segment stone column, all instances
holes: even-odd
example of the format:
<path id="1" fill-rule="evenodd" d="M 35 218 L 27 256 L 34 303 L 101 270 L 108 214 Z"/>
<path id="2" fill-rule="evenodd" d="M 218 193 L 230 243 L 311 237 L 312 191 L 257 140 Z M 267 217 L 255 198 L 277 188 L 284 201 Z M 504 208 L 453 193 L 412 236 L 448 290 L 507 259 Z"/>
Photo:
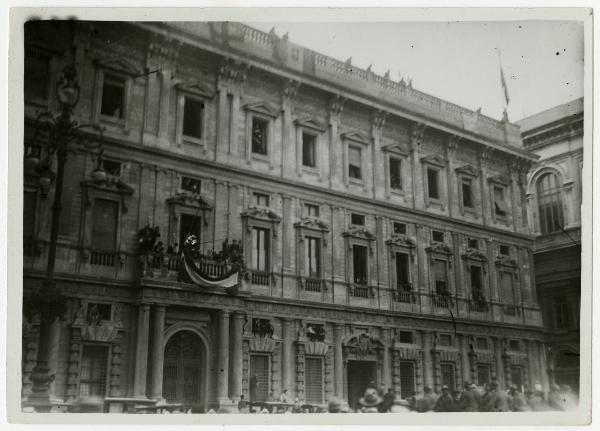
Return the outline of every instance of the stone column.
<path id="1" fill-rule="evenodd" d="M 164 350 L 164 335 L 165 313 L 165 306 L 161 305 L 156 305 L 154 308 L 152 345 L 151 370 L 152 381 L 151 398 L 156 399 L 162 399 L 163 372 Z"/>
<path id="2" fill-rule="evenodd" d="M 292 323 L 294 322 L 290 319 L 282 319 L 282 333 L 283 337 L 282 344 L 282 390 L 287 389 L 290 396 L 293 396 L 294 389 L 293 378 L 295 370 L 294 367 L 294 362 L 292 352 L 293 330 Z"/>
<path id="3" fill-rule="evenodd" d="M 469 345 L 469 339 L 467 334 L 460 334 L 461 344 L 461 356 L 462 370 L 463 382 L 471 379 L 471 368 L 469 352 L 470 352 Z"/>
<path id="4" fill-rule="evenodd" d="M 501 389 L 505 389 L 505 364 L 503 354 L 504 354 L 503 349 L 503 338 L 494 338 L 495 349 L 496 367 L 496 376 L 498 380 Z"/>
<path id="5" fill-rule="evenodd" d="M 432 334 L 429 332 L 423 331 L 421 332 L 423 355 L 423 373 L 424 385 L 429 387 L 433 389 L 434 384 L 433 377 L 433 363 L 431 351 L 432 349 Z"/>
<path id="6" fill-rule="evenodd" d="M 217 364 L 217 395 L 219 404 L 229 403 L 228 392 L 229 351 L 229 311 L 221 310 L 218 315 L 219 325 L 218 355 Z"/>
<path id="7" fill-rule="evenodd" d="M 138 308 L 138 321 L 136 345 L 135 367 L 134 382 L 134 398 L 146 398 L 147 365 L 148 359 L 149 324 L 149 304 L 140 304 Z"/>
<path id="8" fill-rule="evenodd" d="M 421 123 L 415 123 L 411 125 L 409 133 L 412 173 L 412 184 L 413 208 L 424 208 L 424 184 L 420 158 L 420 145 L 426 126 Z"/>
<path id="9" fill-rule="evenodd" d="M 343 371 L 344 367 L 343 360 L 343 356 L 342 341 L 344 333 L 344 328 L 343 324 L 336 324 L 334 330 L 334 393 L 336 397 L 343 397 L 343 386 L 344 378 Z"/>
<path id="10" fill-rule="evenodd" d="M 230 398 L 235 401 L 239 401 L 239 398 L 242 393 L 242 380 L 243 358 L 242 354 L 243 334 L 243 327 L 245 320 L 245 314 L 235 312 L 233 316 L 231 328 L 231 362 L 230 366 L 231 378 L 230 385 L 231 389 L 230 394 Z"/>

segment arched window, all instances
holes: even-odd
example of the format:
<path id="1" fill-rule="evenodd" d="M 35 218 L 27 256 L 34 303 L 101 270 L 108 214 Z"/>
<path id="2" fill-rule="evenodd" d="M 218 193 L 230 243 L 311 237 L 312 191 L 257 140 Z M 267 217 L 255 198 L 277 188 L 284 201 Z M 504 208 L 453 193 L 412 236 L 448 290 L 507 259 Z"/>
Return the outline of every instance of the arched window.
<path id="1" fill-rule="evenodd" d="M 562 230 L 564 223 L 561 194 L 561 190 L 558 179 L 556 174 L 552 173 L 546 173 L 539 178 L 537 182 L 537 194 L 539 209 L 539 215 L 540 229 L 543 234 L 550 233 Z"/>

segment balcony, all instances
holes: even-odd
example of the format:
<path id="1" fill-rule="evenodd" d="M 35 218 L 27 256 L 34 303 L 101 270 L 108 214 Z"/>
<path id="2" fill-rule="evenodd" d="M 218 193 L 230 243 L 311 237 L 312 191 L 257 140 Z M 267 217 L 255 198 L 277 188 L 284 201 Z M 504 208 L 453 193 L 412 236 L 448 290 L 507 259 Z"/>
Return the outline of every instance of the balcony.
<path id="1" fill-rule="evenodd" d="M 417 296 L 414 292 L 410 291 L 402 290 L 395 290 L 393 291 L 392 292 L 392 297 L 395 302 L 403 303 L 408 304 L 414 304 L 418 301 L 416 301 Z"/>
<path id="2" fill-rule="evenodd" d="M 169 280 L 180 280 L 180 268 L 182 264 L 181 256 L 176 253 L 160 253 L 150 252 L 140 256 L 141 270 L 141 274 L 142 278 Z M 232 267 L 225 263 L 203 258 L 195 259 L 195 264 L 201 272 L 211 277 L 220 277 L 227 273 Z"/>
<path id="3" fill-rule="evenodd" d="M 254 270 L 250 270 L 250 280 L 252 285 L 263 286 L 271 286 L 271 272 L 267 271 Z"/>
<path id="4" fill-rule="evenodd" d="M 313 292 L 318 293 L 322 292 L 324 283 L 321 279 L 313 278 L 309 278 L 299 277 L 298 282 L 300 289 L 306 292 Z"/>

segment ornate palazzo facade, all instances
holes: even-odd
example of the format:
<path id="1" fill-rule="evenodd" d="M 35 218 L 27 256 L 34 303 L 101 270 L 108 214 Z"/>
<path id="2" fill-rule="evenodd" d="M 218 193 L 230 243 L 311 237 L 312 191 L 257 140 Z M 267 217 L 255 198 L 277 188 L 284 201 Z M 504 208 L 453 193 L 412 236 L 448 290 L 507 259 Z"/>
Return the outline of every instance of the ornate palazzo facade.
<path id="1" fill-rule="evenodd" d="M 522 148 L 518 125 L 498 121 L 418 91 L 409 83 L 394 81 L 291 43 L 286 35 L 267 34 L 237 23 L 33 23 L 26 30 L 25 155 L 36 154 L 33 119 L 38 108 L 55 109 L 50 90 L 74 45 L 82 93 L 76 117 L 83 122 L 97 122 L 105 128 L 103 164 L 107 180 L 95 181 L 91 174 L 100 162 L 85 152 L 73 155 L 68 162 L 57 254 L 57 282 L 69 299 L 66 315 L 52 326 L 51 397 L 68 402 L 89 396 L 159 398 L 192 404 L 197 412 L 240 399 L 264 400 L 287 389 L 290 397 L 319 405 L 335 394 L 355 403 L 367 383 L 385 385 L 405 398 L 429 385 L 438 391 L 444 383 L 459 389 L 465 379 L 482 385 L 496 375 L 503 386 L 513 383 L 524 388 L 548 385 L 541 315 L 534 279 L 532 224 L 527 212 L 526 173 L 535 157 Z M 40 284 L 47 257 L 51 188 L 41 188 L 35 172 L 25 171 L 24 290 Z M 34 319 L 23 331 L 23 396 L 27 396 L 36 355 L 38 326 Z M 178 252 L 190 232 L 197 238 L 196 265 L 210 282 L 190 282 Z M 245 266 L 234 289 L 218 284 L 230 256 L 231 244 L 242 253 Z M 149 248 L 141 248 L 138 234 L 144 227 L 161 232 Z"/>

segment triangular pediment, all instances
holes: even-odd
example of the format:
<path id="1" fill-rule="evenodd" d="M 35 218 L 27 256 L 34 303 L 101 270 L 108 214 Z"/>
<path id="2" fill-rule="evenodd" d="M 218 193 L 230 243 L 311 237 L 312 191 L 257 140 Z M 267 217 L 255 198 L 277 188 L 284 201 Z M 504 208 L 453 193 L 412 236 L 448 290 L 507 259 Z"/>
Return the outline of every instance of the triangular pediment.
<path id="1" fill-rule="evenodd" d="M 488 182 L 498 184 L 503 186 L 507 186 L 510 182 L 510 178 L 504 175 L 497 175 L 492 177 L 488 178 Z"/>
<path id="2" fill-rule="evenodd" d="M 315 130 L 320 132 L 324 132 L 325 128 L 323 124 L 322 124 L 318 121 L 312 118 L 305 118 L 301 119 L 298 119 L 293 122 L 299 127 L 303 127 Z"/>
<path id="3" fill-rule="evenodd" d="M 409 153 L 408 150 L 399 144 L 391 144 L 382 147 L 382 151 L 396 154 L 404 156 L 408 156 Z"/>
<path id="4" fill-rule="evenodd" d="M 421 162 L 424 163 L 440 167 L 444 167 L 445 165 L 445 160 L 442 156 L 438 155 L 430 155 L 421 158 Z"/>
<path id="5" fill-rule="evenodd" d="M 277 117 L 278 113 L 276 109 L 270 105 L 264 102 L 257 102 L 255 103 L 249 103 L 243 106 L 246 110 L 270 117 L 275 118 Z"/>
<path id="6" fill-rule="evenodd" d="M 205 83 L 201 81 L 195 81 L 191 82 L 181 82 L 176 85 L 177 89 L 187 93 L 193 94 L 205 98 L 213 98 L 215 94 L 215 90 Z"/>
<path id="7" fill-rule="evenodd" d="M 358 132 L 353 131 L 355 132 L 349 132 L 341 134 L 342 139 L 347 140 L 348 140 L 366 145 L 367 145 L 369 144 L 369 140 L 364 136 Z"/>
<path id="8" fill-rule="evenodd" d="M 475 177 L 477 177 L 479 173 L 477 169 L 471 165 L 468 165 L 468 164 L 463 166 L 456 169 L 456 173 L 459 174 Z"/>
<path id="9" fill-rule="evenodd" d="M 130 75 L 135 77 L 142 74 L 142 70 L 136 65 L 131 61 L 125 58 L 121 57 L 112 57 L 108 58 L 96 58 L 93 63 L 103 68 L 112 70 Z"/>

